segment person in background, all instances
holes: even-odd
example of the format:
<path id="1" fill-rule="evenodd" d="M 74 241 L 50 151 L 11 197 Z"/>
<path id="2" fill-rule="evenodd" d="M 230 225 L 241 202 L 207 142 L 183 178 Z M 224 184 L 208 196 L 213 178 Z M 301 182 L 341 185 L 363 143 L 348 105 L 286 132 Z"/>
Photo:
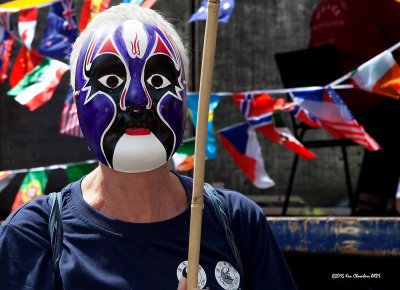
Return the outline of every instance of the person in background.
<path id="1" fill-rule="evenodd" d="M 335 44 L 337 51 L 339 64 L 343 74 L 348 73 L 375 56 L 400 41 L 400 1 L 392 0 L 322 0 L 313 12 L 311 22 L 311 35 L 309 46 L 314 47 L 330 44 Z M 366 130 L 381 146 L 383 150 L 372 152 L 365 150 L 356 191 L 356 203 L 353 215 L 380 216 L 398 216 L 394 203 L 400 174 L 400 139 L 398 135 L 400 127 L 400 101 L 380 95 L 355 89 L 340 90 L 340 95 L 353 113 L 358 121 Z"/>
<path id="2" fill-rule="evenodd" d="M 84 178 L 65 187 L 61 193 L 61 221 L 57 228 L 62 227 L 60 260 L 53 259 L 49 229 L 49 218 L 51 207 L 48 196 L 42 196 L 29 201 L 12 213 L 0 227 L 0 273 L 2 289 L 175 289 L 186 290 L 187 263 L 190 216 L 190 204 L 193 180 L 169 170 L 168 161 L 182 142 L 186 113 L 186 77 L 188 58 L 180 37 L 171 25 L 157 12 L 130 4 L 121 4 L 98 14 L 75 41 L 70 61 L 72 86 L 81 128 L 90 150 L 100 162 L 98 167 Z M 238 192 L 218 188 L 218 195 L 229 218 L 243 268 L 242 272 L 227 241 L 224 229 L 217 220 L 210 200 L 206 195 L 203 217 L 200 265 L 198 271 L 198 288 L 225 289 L 297 289 L 261 208 Z"/>

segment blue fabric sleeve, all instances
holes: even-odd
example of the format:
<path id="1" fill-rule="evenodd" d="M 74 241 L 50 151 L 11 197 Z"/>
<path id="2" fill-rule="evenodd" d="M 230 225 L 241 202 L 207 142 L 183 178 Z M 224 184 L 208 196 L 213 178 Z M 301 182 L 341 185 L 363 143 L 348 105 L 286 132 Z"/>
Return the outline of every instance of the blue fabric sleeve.
<path id="1" fill-rule="evenodd" d="M 40 197 L 40 200 L 26 203 L 9 216 L 0 228 L 0 265 L 1 289 L 56 289 L 54 269 L 52 264 L 49 238 L 47 230 L 43 230 L 47 225 L 48 214 L 42 209 L 47 206 L 46 197 Z"/>

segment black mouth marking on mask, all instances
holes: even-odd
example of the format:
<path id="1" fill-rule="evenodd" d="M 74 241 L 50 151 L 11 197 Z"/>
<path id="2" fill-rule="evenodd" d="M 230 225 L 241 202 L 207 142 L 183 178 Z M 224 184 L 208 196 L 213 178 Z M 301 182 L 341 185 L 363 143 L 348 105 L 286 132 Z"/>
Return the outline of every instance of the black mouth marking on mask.
<path id="1" fill-rule="evenodd" d="M 148 110 L 144 108 L 138 110 L 128 107 L 126 111 L 123 111 L 117 107 L 117 115 L 113 123 L 104 136 L 103 141 L 103 147 L 106 159 L 111 166 L 112 164 L 113 156 L 116 145 L 128 129 L 137 128 L 149 129 L 163 145 L 165 147 L 167 155 L 166 162 L 173 149 L 174 141 L 171 137 L 171 129 L 159 118 L 156 107 L 158 105 L 154 102 L 152 108 Z"/>

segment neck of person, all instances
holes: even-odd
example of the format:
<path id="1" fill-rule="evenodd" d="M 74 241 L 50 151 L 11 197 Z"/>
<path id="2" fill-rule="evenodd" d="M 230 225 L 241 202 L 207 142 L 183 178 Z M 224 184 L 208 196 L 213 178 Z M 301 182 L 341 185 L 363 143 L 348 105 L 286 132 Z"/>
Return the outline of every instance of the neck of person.
<path id="1" fill-rule="evenodd" d="M 167 163 L 158 168 L 148 172 L 134 173 L 125 173 L 114 170 L 101 163 L 100 165 L 82 180 L 81 187 L 83 199 L 91 206 L 107 216 L 123 221 L 135 223 L 147 223 L 163 221 L 175 217 L 187 209 L 189 205 L 189 200 L 185 190 L 179 179 L 174 173 L 170 172 Z"/>

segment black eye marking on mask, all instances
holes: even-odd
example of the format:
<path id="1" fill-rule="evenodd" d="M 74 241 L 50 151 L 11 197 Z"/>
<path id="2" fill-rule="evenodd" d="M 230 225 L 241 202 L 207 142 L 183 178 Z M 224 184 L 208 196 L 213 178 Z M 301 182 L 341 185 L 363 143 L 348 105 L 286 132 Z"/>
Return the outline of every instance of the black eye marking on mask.
<path id="1" fill-rule="evenodd" d="M 171 58 L 163 54 L 157 54 L 152 56 L 147 60 L 144 71 L 144 77 L 145 85 L 151 97 L 155 101 L 159 101 L 163 95 L 168 91 L 172 93 L 176 98 L 181 99 L 178 90 L 182 90 L 182 86 L 179 81 L 179 78 L 181 74 L 181 71 L 176 69 L 175 65 Z"/>
<path id="2" fill-rule="evenodd" d="M 85 72 L 85 73 L 89 80 L 85 87 L 90 87 L 90 94 L 87 98 L 93 95 L 99 91 L 102 91 L 108 93 L 119 93 L 123 88 L 127 78 L 127 72 L 125 67 L 123 63 L 120 58 L 112 54 L 102 54 L 95 58 L 90 68 L 90 70 Z"/>

